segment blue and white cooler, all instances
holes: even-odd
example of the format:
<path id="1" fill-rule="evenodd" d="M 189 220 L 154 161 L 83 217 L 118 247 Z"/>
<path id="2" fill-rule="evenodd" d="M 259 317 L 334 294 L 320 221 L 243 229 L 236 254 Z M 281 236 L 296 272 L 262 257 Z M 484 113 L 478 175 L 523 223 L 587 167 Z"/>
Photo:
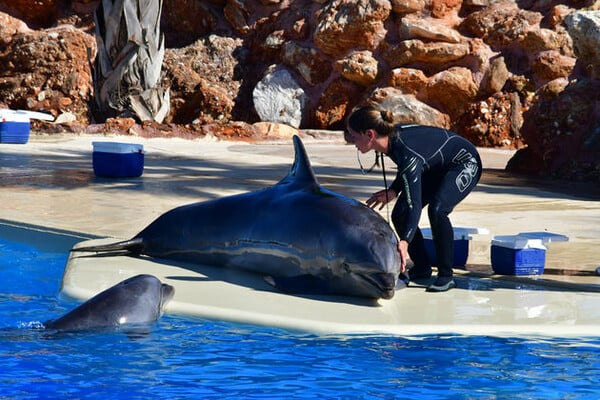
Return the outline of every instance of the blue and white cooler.
<path id="1" fill-rule="evenodd" d="M 504 235 L 496 236 L 492 239 L 491 248 L 491 262 L 493 271 L 497 274 L 506 275 L 541 275 L 545 267 L 547 245 L 552 242 L 563 242 L 568 241 L 568 236 L 547 232 L 522 232 L 516 235 Z"/>
<path id="2" fill-rule="evenodd" d="M 95 175 L 99 177 L 120 178 L 138 177 L 142 175 L 144 167 L 144 154 L 143 145 L 131 143 L 111 142 L 93 142 L 93 167 Z"/>
<path id="3" fill-rule="evenodd" d="M 54 117 L 50 114 L 40 112 L 24 110 L 20 110 L 0 109 L 0 143 L 20 144 L 24 144 L 28 142 L 30 134 L 30 119 L 37 119 L 49 121 L 54 121 Z"/>
<path id="4" fill-rule="evenodd" d="M 467 262 L 469 251 L 469 241 L 472 240 L 472 234 L 489 234 L 488 230 L 484 228 L 466 227 L 453 227 L 454 237 L 454 250 L 453 267 L 464 268 Z M 422 228 L 421 231 L 424 237 L 425 249 L 432 265 L 437 266 L 438 264 L 436 252 L 432 237 L 432 233 L 430 228 Z"/>

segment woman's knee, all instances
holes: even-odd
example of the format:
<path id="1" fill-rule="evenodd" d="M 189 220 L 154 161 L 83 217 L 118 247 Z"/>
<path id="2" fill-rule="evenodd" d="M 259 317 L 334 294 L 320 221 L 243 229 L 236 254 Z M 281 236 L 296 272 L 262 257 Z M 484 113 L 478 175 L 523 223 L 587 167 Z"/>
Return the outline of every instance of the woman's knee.
<path id="1" fill-rule="evenodd" d="M 446 207 L 442 202 L 436 200 L 431 202 L 428 207 L 428 215 L 431 222 L 447 218 L 453 208 Z"/>

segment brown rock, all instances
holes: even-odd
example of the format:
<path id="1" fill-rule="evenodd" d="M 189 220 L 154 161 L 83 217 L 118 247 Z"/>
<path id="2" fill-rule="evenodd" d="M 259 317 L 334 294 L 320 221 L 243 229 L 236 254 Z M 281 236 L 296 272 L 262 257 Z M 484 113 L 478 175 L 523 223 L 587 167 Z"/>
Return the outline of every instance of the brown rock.
<path id="1" fill-rule="evenodd" d="M 429 1 L 427 0 L 391 0 L 392 11 L 395 13 L 400 14 L 418 13 L 423 11 L 426 7 Z"/>
<path id="2" fill-rule="evenodd" d="M 544 51 L 537 54 L 532 63 L 532 70 L 538 80 L 546 82 L 563 77 L 568 77 L 573 70 L 576 62 L 575 58 L 564 56 L 558 51 L 554 50 L 550 50 L 548 51 Z"/>
<path id="3" fill-rule="evenodd" d="M 161 29 L 169 33 L 165 38 L 167 47 L 181 47 L 194 42 L 200 37 L 207 35 L 214 31 L 217 25 L 217 18 L 214 14 L 210 6 L 205 2 L 193 0 L 180 0 L 176 2 L 172 1 L 164 1 L 162 11 L 162 23 Z"/>
<path id="4" fill-rule="evenodd" d="M 458 15 L 463 0 L 431 0 L 431 15 L 436 18 L 443 18 L 453 13 Z"/>
<path id="5" fill-rule="evenodd" d="M 243 0 L 227 0 L 225 6 L 223 10 L 224 16 L 231 26 L 239 33 L 243 35 L 247 34 L 251 30 L 248 21 L 249 13 L 245 5 Z"/>
<path id="6" fill-rule="evenodd" d="M 293 69 L 310 85 L 321 83 L 328 79 L 332 70 L 331 62 L 322 55 L 317 49 L 301 46 L 294 42 L 286 42 L 283 47 L 283 62 L 289 67 Z"/>
<path id="7" fill-rule="evenodd" d="M 431 77 L 423 90 L 417 94 L 417 98 L 422 101 L 446 112 L 452 118 L 457 118 L 466 110 L 470 102 L 474 100 L 478 92 L 478 88 L 473 80 L 471 70 L 461 67 L 453 67 Z"/>
<path id="8" fill-rule="evenodd" d="M 88 103 L 92 94 L 92 82 L 89 58 L 95 56 L 95 39 L 83 32 L 68 26 L 39 31 L 29 31 L 14 34 L 8 42 L 0 43 L 0 97 L 7 106 L 14 109 L 49 110 L 56 116 L 64 112 L 72 112 L 80 123 L 88 123 Z M 70 102 L 63 100 L 69 98 Z"/>
<path id="9" fill-rule="evenodd" d="M 401 67 L 409 64 L 420 63 L 427 64 L 441 68 L 445 64 L 462 58 L 469 54 L 469 46 L 465 43 L 453 43 L 435 42 L 427 43 L 417 39 L 401 41 L 397 46 L 390 49 L 384 56 L 392 68 Z"/>
<path id="10" fill-rule="evenodd" d="M 518 6 L 516 2 L 511 0 L 499 0 L 490 4 L 490 6 L 478 11 L 472 13 L 465 18 L 459 27 L 470 36 L 476 37 L 491 45 L 494 49 L 503 48 L 511 45 L 533 26 L 539 26 L 542 16 L 540 13 L 522 10 Z"/>
<path id="11" fill-rule="evenodd" d="M 242 40 L 211 35 L 186 47 L 179 49 L 166 49 L 163 66 L 171 94 L 171 111 L 168 121 L 180 123 L 224 121 L 232 120 L 235 105 L 233 100 L 238 96 L 241 84 L 237 72 L 238 65 L 242 60 L 235 57 L 243 57 L 242 46 Z"/>
<path id="12" fill-rule="evenodd" d="M 523 50 L 524 53 L 530 55 L 549 50 L 554 50 L 559 51 L 563 54 L 568 55 L 573 55 L 572 41 L 569 35 L 563 30 L 557 31 L 536 27 L 532 27 L 524 32 L 518 43 Z"/>
<path id="13" fill-rule="evenodd" d="M 407 94 L 416 94 L 426 86 L 428 79 L 422 71 L 418 69 L 406 68 L 396 68 L 391 71 L 391 75 L 389 83 L 390 86 L 401 90 L 402 93 Z"/>
<path id="14" fill-rule="evenodd" d="M 371 85 L 376 81 L 378 74 L 378 62 L 372 55 L 371 51 L 356 51 L 358 52 L 353 52 L 343 59 L 338 61 L 335 65 L 336 70 L 346 79 L 365 87 Z"/>
<path id="15" fill-rule="evenodd" d="M 376 89 L 371 93 L 365 103 L 373 105 L 381 109 L 385 109 L 392 110 L 394 118 L 397 123 L 414 123 L 445 128 L 449 128 L 449 119 L 447 115 L 424 103 L 418 100 L 415 96 L 404 94 L 396 88 L 386 87 Z"/>
<path id="16" fill-rule="evenodd" d="M 54 24 L 60 12 L 60 8 L 62 5 L 62 0 L 0 0 L 0 12 L 5 12 L 17 18 L 22 20 L 29 26 L 36 29 L 43 28 L 48 28 Z"/>
<path id="17" fill-rule="evenodd" d="M 495 57 L 489 64 L 489 68 L 484 78 L 481 83 L 480 88 L 480 94 L 493 94 L 502 90 L 504 86 L 510 75 L 510 73 L 508 70 L 503 57 Z"/>
<path id="18" fill-rule="evenodd" d="M 415 14 L 410 14 L 402 18 L 400 25 L 400 37 L 403 39 L 424 39 L 433 41 L 453 43 L 458 43 L 462 40 L 460 34 L 454 29 L 445 25 L 444 21 L 436 18 L 425 17 Z"/>
<path id="19" fill-rule="evenodd" d="M 2 12 L 0 12 L 0 45 L 4 45 L 9 43 L 14 35 L 18 33 L 24 33 L 31 32 L 31 29 L 21 20 L 20 20 Z"/>
<path id="20" fill-rule="evenodd" d="M 391 11 L 391 3 L 387 0 L 332 0 L 323 10 L 319 17 L 313 39 L 316 46 L 327 55 L 340 56 L 352 49 L 360 49 L 373 50 L 377 48 L 385 36 L 387 31 L 384 27 L 384 22 L 388 17 Z"/>
<path id="21" fill-rule="evenodd" d="M 516 149 L 523 146 L 523 142 L 519 132 L 520 124 L 518 120 L 514 122 L 514 118 L 520 118 L 521 112 L 518 97 L 510 94 L 498 93 L 493 96 L 478 102 L 471 103 L 452 128 L 477 146 L 486 147 L 495 147 Z"/>
<path id="22" fill-rule="evenodd" d="M 342 78 L 331 81 L 331 83 L 320 97 L 319 102 L 314 114 L 314 126 L 318 128 L 337 129 L 344 129 L 345 125 L 345 120 L 360 97 L 361 93 L 361 87 L 353 83 Z"/>
<path id="23" fill-rule="evenodd" d="M 293 136 L 298 134 L 298 130 L 288 125 L 270 122 L 258 122 L 253 124 L 253 126 L 259 133 L 261 137 L 268 140 L 285 139 L 289 139 L 291 140 Z"/>
<path id="24" fill-rule="evenodd" d="M 600 132 L 597 121 L 600 120 L 600 81 L 594 80 L 582 80 L 569 85 L 557 95 L 555 89 L 550 96 L 548 91 L 539 91 L 533 104 L 524 114 L 524 123 L 522 129 L 522 134 L 528 146 L 528 153 L 532 158 L 540 160 L 536 166 L 529 165 L 521 158 L 516 156 L 509 165 L 511 170 L 541 173 L 574 180 L 588 180 L 600 182 Z"/>

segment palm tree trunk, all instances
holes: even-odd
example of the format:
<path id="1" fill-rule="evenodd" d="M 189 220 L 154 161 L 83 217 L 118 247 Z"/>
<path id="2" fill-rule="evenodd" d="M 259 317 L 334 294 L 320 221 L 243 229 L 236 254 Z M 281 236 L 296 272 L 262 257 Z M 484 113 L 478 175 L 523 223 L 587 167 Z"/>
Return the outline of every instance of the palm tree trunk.
<path id="1" fill-rule="evenodd" d="M 152 120 L 161 123 L 168 114 L 170 107 L 169 90 L 161 86 L 161 72 L 164 55 L 164 36 L 160 32 L 160 19 L 163 0 L 102 0 L 94 14 L 96 25 L 96 38 L 98 45 L 98 54 L 95 61 L 94 80 L 96 107 L 96 119 L 103 120 L 109 117 L 122 116 L 132 116 L 142 121 Z"/>

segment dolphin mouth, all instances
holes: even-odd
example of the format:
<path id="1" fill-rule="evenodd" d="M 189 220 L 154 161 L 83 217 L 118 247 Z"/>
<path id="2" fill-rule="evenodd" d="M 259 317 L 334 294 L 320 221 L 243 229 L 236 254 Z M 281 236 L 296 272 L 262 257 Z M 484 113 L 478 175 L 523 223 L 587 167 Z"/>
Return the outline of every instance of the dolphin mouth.
<path id="1" fill-rule="evenodd" d="M 164 310 L 165 306 L 171 301 L 173 297 L 175 292 L 175 288 L 172 286 L 168 284 L 162 283 L 161 286 L 161 300 L 160 307 L 161 311 Z"/>
<path id="2" fill-rule="evenodd" d="M 396 280 L 397 276 L 393 274 L 387 273 L 374 273 L 372 274 L 358 274 L 361 279 L 366 283 L 368 287 L 375 289 L 377 295 L 373 297 L 379 297 L 385 299 L 390 299 L 394 296 L 395 292 Z"/>

